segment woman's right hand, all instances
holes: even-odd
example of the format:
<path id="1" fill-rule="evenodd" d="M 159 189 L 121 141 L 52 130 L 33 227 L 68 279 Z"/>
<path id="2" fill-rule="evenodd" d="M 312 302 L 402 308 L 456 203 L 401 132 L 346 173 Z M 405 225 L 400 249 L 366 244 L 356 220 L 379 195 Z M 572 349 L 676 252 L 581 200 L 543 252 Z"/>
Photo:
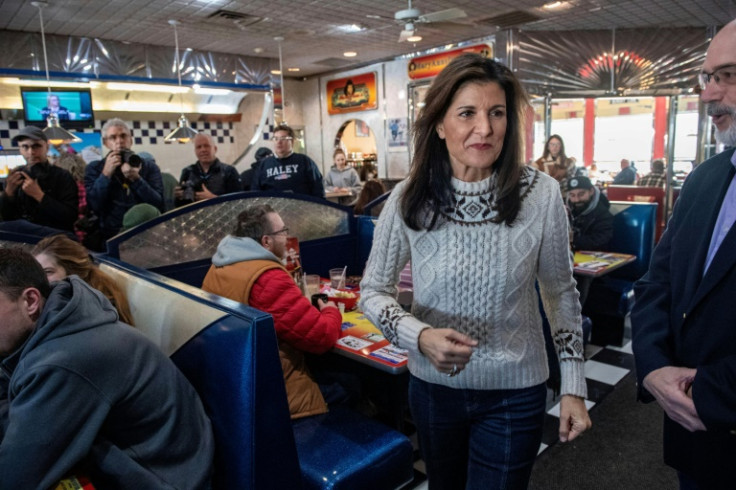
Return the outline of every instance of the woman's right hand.
<path id="1" fill-rule="evenodd" d="M 477 341 L 468 336 L 449 328 L 438 329 L 434 328 L 426 328 L 420 334 L 418 339 L 419 349 L 441 373 L 451 376 L 455 375 L 462 371 L 470 360 L 475 347 L 478 343 Z"/>

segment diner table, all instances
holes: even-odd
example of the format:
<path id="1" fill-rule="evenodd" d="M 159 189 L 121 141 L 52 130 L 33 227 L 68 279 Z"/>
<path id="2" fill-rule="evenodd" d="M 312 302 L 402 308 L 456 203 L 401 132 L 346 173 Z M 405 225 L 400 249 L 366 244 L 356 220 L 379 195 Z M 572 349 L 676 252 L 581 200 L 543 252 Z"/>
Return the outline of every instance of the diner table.
<path id="1" fill-rule="evenodd" d="M 340 336 L 331 351 L 334 361 L 333 367 L 345 370 L 358 376 L 365 391 L 371 399 L 389 418 L 388 423 L 401 432 L 405 430 L 405 418 L 408 407 L 408 382 L 409 376 L 407 351 L 391 344 L 383 335 L 379 329 L 368 320 L 358 308 L 343 312 Z"/>
<path id="2" fill-rule="evenodd" d="M 578 275 L 590 277 L 599 277 L 607 274 L 636 260 L 636 255 L 601 251 L 582 251 L 575 251 L 574 258 L 574 265 L 573 272 Z"/>
<path id="3" fill-rule="evenodd" d="M 341 190 L 331 191 L 326 191 L 325 196 L 328 200 L 339 203 L 341 197 L 342 198 L 349 197 L 353 197 L 353 192 L 349 189 L 345 189 Z"/>
<path id="4" fill-rule="evenodd" d="M 343 321 L 340 336 L 335 345 L 333 351 L 338 354 L 374 368 L 392 374 L 400 374 L 407 371 L 407 351 L 391 344 L 383 335 L 380 330 L 367 319 L 360 310 L 356 309 L 352 311 L 345 311 L 342 316 Z"/>

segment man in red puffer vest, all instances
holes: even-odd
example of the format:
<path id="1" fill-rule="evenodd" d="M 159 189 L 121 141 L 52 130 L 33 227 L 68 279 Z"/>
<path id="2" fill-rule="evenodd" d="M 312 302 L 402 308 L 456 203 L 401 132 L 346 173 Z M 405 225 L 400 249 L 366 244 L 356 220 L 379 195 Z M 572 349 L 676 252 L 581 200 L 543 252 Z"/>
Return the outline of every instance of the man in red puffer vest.
<path id="1" fill-rule="evenodd" d="M 247 209 L 238 216 L 236 230 L 220 242 L 202 286 L 203 290 L 243 303 L 272 315 L 278 341 L 290 412 L 293 419 L 327 412 L 327 406 L 317 384 L 307 370 L 304 352 L 320 354 L 332 348 L 339 336 L 342 321 L 340 312 L 334 303 L 319 301 L 319 309 L 312 306 L 281 263 L 285 257 L 288 229 L 279 215 L 269 205 L 259 205 Z"/>

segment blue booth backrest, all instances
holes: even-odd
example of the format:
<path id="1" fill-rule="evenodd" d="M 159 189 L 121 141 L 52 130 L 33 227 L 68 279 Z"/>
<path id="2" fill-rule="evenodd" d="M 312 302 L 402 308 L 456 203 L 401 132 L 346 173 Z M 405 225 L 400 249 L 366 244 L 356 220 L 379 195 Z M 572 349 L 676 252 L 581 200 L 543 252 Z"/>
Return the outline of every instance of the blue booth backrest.
<path id="1" fill-rule="evenodd" d="M 172 210 L 141 225 L 118 235 L 107 242 L 108 255 L 128 263 L 163 275 L 197 287 L 201 285 L 217 246 L 222 238 L 233 231 L 238 213 L 253 205 L 268 204 L 279 213 L 293 236 L 299 239 L 301 260 L 305 271 L 328 277 L 329 268 L 347 266 L 349 275 L 362 274 L 362 264 L 357 263 L 355 223 L 351 209 L 322 199 L 288 193 L 266 192 L 244 192 L 225 195 Z"/>
<path id="2" fill-rule="evenodd" d="M 614 216 L 613 225 L 613 236 L 607 251 L 637 255 L 635 261 L 610 273 L 607 277 L 625 279 L 633 281 L 637 280 L 647 272 L 654 247 L 656 229 L 657 203 L 644 203 L 624 201 L 611 201 L 611 212 Z"/>
<path id="3" fill-rule="evenodd" d="M 212 424 L 216 444 L 213 489 L 256 488 L 299 488 L 302 484 L 300 467 L 293 434 L 275 333 L 271 316 L 237 303 L 110 258 L 100 258 L 101 266 L 127 293 L 135 326 L 164 351 L 184 374 L 199 393 Z"/>

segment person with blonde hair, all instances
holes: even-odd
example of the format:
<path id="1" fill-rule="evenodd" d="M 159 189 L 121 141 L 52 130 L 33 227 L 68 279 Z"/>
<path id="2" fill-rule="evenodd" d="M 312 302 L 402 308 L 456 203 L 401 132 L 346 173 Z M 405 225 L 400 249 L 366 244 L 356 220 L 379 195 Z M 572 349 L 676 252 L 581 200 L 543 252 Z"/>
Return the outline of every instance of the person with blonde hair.
<path id="1" fill-rule="evenodd" d="M 31 253 L 41 265 L 49 281 L 59 281 L 71 275 L 77 275 L 92 287 L 102 292 L 117 310 L 121 321 L 133 326 L 133 320 L 126 295 L 117 285 L 111 277 L 99 269 L 97 265 L 93 263 L 88 251 L 79 243 L 64 235 L 52 235 L 43 239 L 34 246 Z"/>
<path id="2" fill-rule="evenodd" d="M 84 184 L 84 180 L 86 163 L 82 157 L 75 153 L 64 152 L 54 161 L 54 165 L 68 171 L 72 176 L 77 184 L 78 196 L 78 218 L 74 226 L 74 230 L 75 234 L 81 243 L 85 239 L 86 233 L 84 230 L 80 229 L 78 225 L 82 219 L 86 216 L 87 211 L 86 190 Z"/>

